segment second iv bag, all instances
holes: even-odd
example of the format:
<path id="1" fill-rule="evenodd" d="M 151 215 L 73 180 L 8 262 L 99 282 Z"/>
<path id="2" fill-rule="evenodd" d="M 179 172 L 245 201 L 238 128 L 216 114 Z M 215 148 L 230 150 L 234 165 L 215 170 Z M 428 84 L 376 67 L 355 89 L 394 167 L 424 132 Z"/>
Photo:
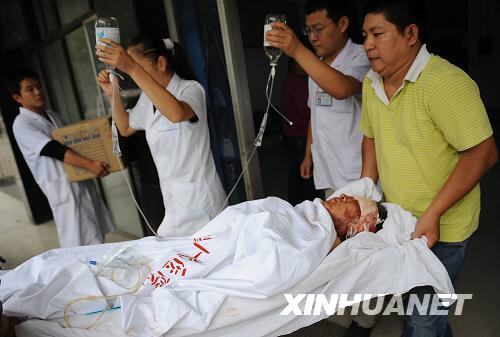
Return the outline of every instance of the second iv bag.
<path id="1" fill-rule="evenodd" d="M 266 41 L 265 36 L 266 32 L 272 29 L 271 23 L 276 22 L 281 22 L 285 23 L 286 21 L 285 15 L 281 14 L 268 14 L 265 19 L 264 32 L 264 50 L 266 54 L 270 60 L 270 64 L 276 66 L 279 58 L 282 54 L 282 50 L 279 48 L 270 46 L 269 42 Z"/>

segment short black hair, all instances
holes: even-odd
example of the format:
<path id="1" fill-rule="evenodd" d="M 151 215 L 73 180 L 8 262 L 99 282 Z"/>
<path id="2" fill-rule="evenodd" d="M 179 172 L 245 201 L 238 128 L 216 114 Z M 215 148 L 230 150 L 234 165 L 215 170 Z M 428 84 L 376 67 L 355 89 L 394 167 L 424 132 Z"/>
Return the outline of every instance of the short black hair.
<path id="1" fill-rule="evenodd" d="M 328 17 L 337 24 L 341 17 L 345 16 L 351 19 L 351 9 L 348 0 L 309 0 L 305 7 L 305 14 L 308 15 L 319 11 L 326 10 Z"/>
<path id="2" fill-rule="evenodd" d="M 425 14 L 425 8 L 424 1 L 420 0 L 369 0 L 364 11 L 364 17 L 369 14 L 383 14 L 387 21 L 395 25 L 400 33 L 400 34 L 404 34 L 405 28 L 412 24 L 416 24 L 419 29 L 419 36 L 421 43 L 425 43 L 426 39 Z"/>
<path id="3" fill-rule="evenodd" d="M 34 79 L 39 80 L 38 74 L 33 70 L 29 68 L 21 68 L 15 70 L 11 72 L 6 81 L 6 85 L 8 90 L 11 95 L 20 95 L 20 87 L 22 80 L 29 78 L 30 79 Z"/>
<path id="4" fill-rule="evenodd" d="M 337 24 L 342 17 L 344 16 L 349 19 L 349 23 L 346 35 L 356 42 L 362 41 L 361 34 L 361 24 L 359 21 L 359 14 L 354 0 L 352 2 L 348 0 L 310 0 L 306 3 L 305 10 L 305 14 L 308 15 L 319 11 L 326 10 L 327 17 Z"/>
<path id="5" fill-rule="evenodd" d="M 376 231 L 377 231 L 383 228 L 383 224 L 387 218 L 388 214 L 387 208 L 384 206 L 383 206 L 381 202 L 377 202 L 378 214 L 378 219 L 381 221 L 377 223 L 376 227 Z"/>

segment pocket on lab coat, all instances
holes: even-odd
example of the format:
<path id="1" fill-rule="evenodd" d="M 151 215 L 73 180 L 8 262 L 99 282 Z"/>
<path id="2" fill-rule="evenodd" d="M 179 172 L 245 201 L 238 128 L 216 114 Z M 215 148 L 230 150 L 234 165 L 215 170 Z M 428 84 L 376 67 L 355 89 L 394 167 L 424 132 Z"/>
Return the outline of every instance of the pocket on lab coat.
<path id="1" fill-rule="evenodd" d="M 347 180 L 355 180 L 360 178 L 362 165 L 361 159 L 361 155 L 360 151 L 352 150 L 354 149 L 344 148 L 342 151 L 342 168 L 344 173 Z"/>
<path id="2" fill-rule="evenodd" d="M 158 132 L 165 133 L 171 133 L 179 130 L 180 123 L 174 123 L 169 120 L 165 116 L 161 116 L 161 117 L 158 121 L 156 129 Z"/>
<path id="3" fill-rule="evenodd" d="M 351 97 L 345 99 L 339 100 L 332 98 L 332 102 L 333 110 L 336 113 L 344 114 L 345 113 L 351 114 L 353 113 L 352 108 L 353 110 L 353 107 L 351 103 Z"/>
<path id="4" fill-rule="evenodd" d="M 66 177 L 63 176 L 51 181 L 44 184 L 44 190 L 49 203 L 52 208 L 64 203 L 68 201 L 70 190 L 69 182 Z"/>
<path id="5" fill-rule="evenodd" d="M 174 132 L 178 130 L 178 126 L 166 126 L 161 128 L 160 129 L 159 127 L 158 132 L 163 133 L 170 133 Z"/>
<path id="6" fill-rule="evenodd" d="M 167 118 L 161 118 L 161 119 L 157 126 L 155 132 L 151 135 L 155 138 L 150 140 L 156 145 L 152 146 L 157 148 L 157 149 L 161 148 L 161 151 L 174 152 L 177 147 L 180 129 L 179 123 L 174 123 L 170 122 Z"/>

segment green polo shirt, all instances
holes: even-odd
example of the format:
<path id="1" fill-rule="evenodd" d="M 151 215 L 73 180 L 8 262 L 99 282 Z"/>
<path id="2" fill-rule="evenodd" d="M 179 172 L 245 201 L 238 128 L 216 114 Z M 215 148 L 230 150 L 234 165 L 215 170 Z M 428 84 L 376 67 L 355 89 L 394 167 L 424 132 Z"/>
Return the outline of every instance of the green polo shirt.
<path id="1" fill-rule="evenodd" d="M 461 152 L 477 145 L 492 135 L 492 129 L 476 83 L 465 72 L 438 56 L 428 55 L 420 71 L 413 69 L 413 79 L 405 80 L 403 87 L 388 101 L 386 95 L 384 100 L 379 89 L 383 89 L 383 81 L 373 70 L 364 78 L 363 87 L 362 115 L 360 127 L 365 136 L 374 139 L 379 177 L 387 202 L 395 203 L 419 217 L 423 214 L 441 189 L 458 162 Z M 459 242 L 468 238 L 478 227 L 480 208 L 480 189 L 478 184 L 441 217 L 440 232 L 440 241 L 449 242 Z M 422 63 L 422 56 L 420 52 L 418 57 Z"/>

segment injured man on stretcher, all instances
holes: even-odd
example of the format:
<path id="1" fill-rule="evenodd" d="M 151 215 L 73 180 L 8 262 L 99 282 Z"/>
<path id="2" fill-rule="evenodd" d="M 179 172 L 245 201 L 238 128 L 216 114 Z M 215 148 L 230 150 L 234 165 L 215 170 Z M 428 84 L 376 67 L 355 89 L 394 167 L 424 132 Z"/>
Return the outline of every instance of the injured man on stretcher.
<path id="1" fill-rule="evenodd" d="M 410 213 L 393 204 L 377 203 L 383 197 L 368 177 L 342 188 L 328 200 L 307 201 L 294 207 L 279 198 L 269 198 L 246 202 L 229 207 L 191 237 L 160 239 L 152 237 L 127 242 L 52 250 L 31 259 L 15 269 L 0 276 L 0 297 L 5 315 L 19 317 L 24 321 L 16 326 L 17 336 L 233 336 L 279 336 L 314 323 L 327 316 L 322 310 L 315 315 L 279 315 L 287 305 L 285 294 L 323 294 L 328 297 L 334 294 L 362 294 L 375 296 L 404 293 L 416 286 L 431 285 L 437 293 L 450 294 L 454 291 L 445 268 L 428 248 L 425 238 L 410 240 L 416 220 Z"/>

